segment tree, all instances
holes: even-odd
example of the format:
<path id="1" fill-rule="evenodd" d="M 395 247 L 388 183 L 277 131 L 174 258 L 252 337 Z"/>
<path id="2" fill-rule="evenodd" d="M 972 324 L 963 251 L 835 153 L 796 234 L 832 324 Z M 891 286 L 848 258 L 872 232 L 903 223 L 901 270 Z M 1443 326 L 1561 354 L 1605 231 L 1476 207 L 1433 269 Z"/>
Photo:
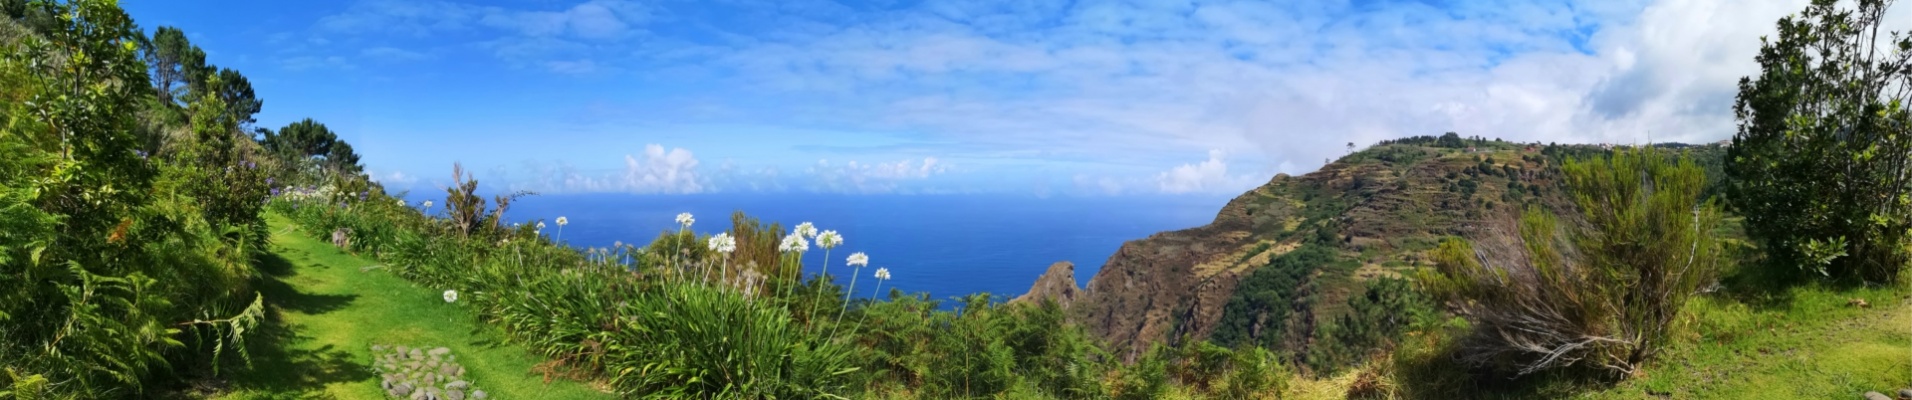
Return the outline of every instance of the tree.
<path id="1" fill-rule="evenodd" d="M 1748 233 L 1760 241 L 1778 265 L 1798 265 L 1832 277 L 1870 281 L 1896 281 L 1907 264 L 1908 229 L 1912 229 L 1912 199 L 1908 195 L 1908 180 L 1912 180 L 1912 119 L 1907 110 L 1912 93 L 1912 37 L 1893 32 L 1887 42 L 1881 42 L 1881 26 L 1889 0 L 1858 0 L 1856 9 L 1840 9 L 1833 0 L 1818 0 L 1795 17 L 1779 19 L 1777 40 L 1762 39 L 1759 76 L 1742 78 L 1734 109 L 1740 126 L 1728 150 L 1725 171 L 1730 177 L 1726 196 L 1744 216 Z"/>
<path id="2" fill-rule="evenodd" d="M 327 155 L 331 153 L 331 148 L 337 140 L 337 135 L 323 124 L 308 118 L 283 127 L 275 134 L 267 134 L 263 143 L 267 150 L 300 158 L 307 158 Z"/>
<path id="3" fill-rule="evenodd" d="M 349 144 L 343 141 L 336 141 L 329 146 L 329 150 L 325 155 L 324 165 L 331 171 L 340 174 L 357 174 L 362 172 L 362 167 L 359 163 L 360 158 Z"/>
<path id="4" fill-rule="evenodd" d="M 163 103 L 174 104 L 181 93 L 179 87 L 204 78 L 206 68 L 204 51 L 193 44 L 179 28 L 168 26 L 162 26 L 156 29 L 151 39 L 141 41 L 147 63 L 151 69 L 151 78 L 158 97 Z"/>
<path id="5" fill-rule="evenodd" d="M 1447 132 L 1438 138 L 1435 146 L 1447 148 L 1461 148 L 1465 147 L 1465 144 L 1457 133 L 1453 132 Z"/>
<path id="6" fill-rule="evenodd" d="M 228 113 L 235 122 L 242 126 L 249 126 L 255 122 L 254 116 L 262 109 L 262 101 L 257 98 L 249 81 L 246 77 L 236 71 L 221 67 L 216 75 L 217 81 L 213 93 L 226 104 Z"/>
<path id="7" fill-rule="evenodd" d="M 1712 233 L 1720 214 L 1702 198 L 1704 171 L 1687 156 L 1675 161 L 1655 148 L 1616 151 L 1610 156 L 1568 161 L 1561 167 L 1565 183 L 1579 212 L 1566 229 L 1539 206 L 1530 206 L 1520 221 L 1518 237 L 1483 236 L 1479 249 L 1464 239 L 1447 239 L 1436 252 L 1436 273 L 1421 275 L 1427 289 L 1472 321 L 1473 332 L 1461 341 L 1463 359 L 1478 365 L 1513 371 L 1517 375 L 1577 365 L 1589 366 L 1627 377 L 1651 360 L 1670 338 L 1670 330 L 1684 304 L 1718 269 L 1721 249 Z"/>

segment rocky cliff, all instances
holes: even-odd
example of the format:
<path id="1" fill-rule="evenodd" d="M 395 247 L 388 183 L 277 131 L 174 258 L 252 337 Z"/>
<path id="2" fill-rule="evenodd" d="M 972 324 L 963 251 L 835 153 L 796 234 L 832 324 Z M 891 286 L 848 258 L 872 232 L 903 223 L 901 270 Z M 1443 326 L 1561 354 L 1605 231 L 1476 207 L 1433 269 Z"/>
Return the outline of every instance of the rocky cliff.
<path id="1" fill-rule="evenodd" d="M 1305 244 L 1330 247 L 1344 268 L 1310 269 L 1288 319 L 1253 328 L 1257 335 L 1280 335 L 1287 351 L 1304 353 L 1318 322 L 1346 311 L 1344 299 L 1362 288 L 1359 282 L 1385 276 L 1401 277 L 1427 265 L 1428 254 L 1443 236 L 1475 236 L 1506 227 L 1521 208 L 1532 204 L 1561 212 L 1568 211 L 1557 189 L 1557 162 L 1562 154 L 1586 154 L 1600 149 L 1592 146 L 1546 146 L 1471 140 L 1458 147 L 1436 143 L 1433 138 L 1411 138 L 1375 146 L 1298 177 L 1280 175 L 1228 202 L 1208 225 L 1156 234 L 1123 244 L 1079 293 L 1073 290 L 1073 265 L 1057 264 L 1021 300 L 1049 297 L 1066 304 L 1081 325 L 1112 343 L 1119 356 L 1131 361 L 1153 344 L 1180 338 L 1204 339 L 1214 332 L 1239 282 L 1271 259 Z"/>

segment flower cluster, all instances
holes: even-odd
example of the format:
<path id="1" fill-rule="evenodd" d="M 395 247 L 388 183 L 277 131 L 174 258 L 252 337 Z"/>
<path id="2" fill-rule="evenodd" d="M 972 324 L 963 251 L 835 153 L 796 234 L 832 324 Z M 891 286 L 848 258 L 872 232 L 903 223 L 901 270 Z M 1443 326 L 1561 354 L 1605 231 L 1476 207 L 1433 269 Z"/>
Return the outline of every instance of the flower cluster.
<path id="1" fill-rule="evenodd" d="M 868 266 L 868 256 L 862 252 L 857 252 L 848 256 L 846 263 L 851 266 L 856 267 Z"/>
<path id="2" fill-rule="evenodd" d="M 691 213 L 681 213 L 676 216 L 676 221 L 683 229 L 687 229 L 694 223 L 694 219 Z"/>
<path id="3" fill-rule="evenodd" d="M 830 249 L 838 246 L 842 244 L 843 240 L 842 236 L 833 230 L 825 230 L 816 235 L 816 241 L 818 246 L 826 249 Z"/>
<path id="4" fill-rule="evenodd" d="M 711 237 L 708 241 L 708 249 L 726 254 L 731 253 L 736 249 L 736 243 L 733 237 L 726 233 L 720 233 Z"/>
<path id="5" fill-rule="evenodd" d="M 874 274 L 875 278 L 882 280 L 889 280 L 891 277 L 890 271 L 886 268 L 878 268 Z"/>
<path id="6" fill-rule="evenodd" d="M 808 251 L 809 245 L 807 240 L 801 235 L 793 233 L 782 238 L 781 242 L 779 246 L 779 251 L 784 252 L 803 252 Z"/>
<path id="7" fill-rule="evenodd" d="M 563 216 L 558 216 L 555 221 L 558 226 L 562 227 L 568 224 L 568 219 Z"/>

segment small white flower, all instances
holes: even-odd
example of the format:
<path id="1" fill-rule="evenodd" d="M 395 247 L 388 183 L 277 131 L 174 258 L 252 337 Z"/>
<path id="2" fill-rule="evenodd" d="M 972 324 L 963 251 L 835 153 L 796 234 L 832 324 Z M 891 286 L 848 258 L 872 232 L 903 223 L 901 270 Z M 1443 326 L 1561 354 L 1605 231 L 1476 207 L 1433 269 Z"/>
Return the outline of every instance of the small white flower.
<path id="1" fill-rule="evenodd" d="M 817 234 L 817 230 L 811 222 L 804 222 L 796 226 L 793 233 L 802 237 L 807 238 L 815 237 Z"/>
<path id="2" fill-rule="evenodd" d="M 614 248 L 621 248 L 623 247 L 623 243 L 619 239 L 618 241 L 614 241 Z"/>
<path id="3" fill-rule="evenodd" d="M 826 230 L 816 235 L 817 245 L 826 249 L 830 249 L 838 246 L 842 244 L 843 240 L 842 236 L 833 230 Z"/>
<path id="4" fill-rule="evenodd" d="M 882 280 L 888 280 L 891 278 L 891 274 L 887 268 L 878 268 L 874 274 L 875 278 Z"/>
<path id="5" fill-rule="evenodd" d="M 794 233 L 783 237 L 778 250 L 785 252 L 803 252 L 808 250 L 809 245 L 807 240 L 800 235 Z"/>
<path id="6" fill-rule="evenodd" d="M 403 207 L 407 206 L 409 202 L 407 202 L 402 199 L 398 199 L 397 202 L 398 206 Z"/>
<path id="7" fill-rule="evenodd" d="M 868 256 L 862 252 L 857 252 L 848 256 L 847 261 L 848 265 L 855 267 L 867 266 L 868 262 Z"/>
<path id="8" fill-rule="evenodd" d="M 538 222 L 536 225 L 536 229 L 540 230 L 544 229 L 547 225 L 543 222 Z"/>
<path id="9" fill-rule="evenodd" d="M 565 216 L 560 216 L 555 221 L 557 225 L 561 227 L 566 225 L 568 224 L 568 220 Z"/>
<path id="10" fill-rule="evenodd" d="M 453 290 L 447 290 L 443 293 L 443 297 L 446 302 L 451 303 L 456 301 L 458 297 L 457 291 Z"/>
<path id="11" fill-rule="evenodd" d="M 426 208 L 430 208 L 433 206 L 433 202 L 429 200 L 427 200 L 422 202 L 422 206 Z"/>
<path id="12" fill-rule="evenodd" d="M 676 218 L 676 222 L 680 224 L 684 228 L 688 228 L 694 223 L 694 219 L 691 213 L 679 213 Z"/>

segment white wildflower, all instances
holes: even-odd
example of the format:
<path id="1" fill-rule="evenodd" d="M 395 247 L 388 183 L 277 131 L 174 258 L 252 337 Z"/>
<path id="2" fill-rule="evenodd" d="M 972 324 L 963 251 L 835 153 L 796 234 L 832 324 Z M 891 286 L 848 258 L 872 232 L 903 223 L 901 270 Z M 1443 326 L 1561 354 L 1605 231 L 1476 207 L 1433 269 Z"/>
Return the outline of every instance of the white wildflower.
<path id="1" fill-rule="evenodd" d="M 858 267 L 867 266 L 868 262 L 868 256 L 862 252 L 857 252 L 848 256 L 847 260 L 847 264 L 854 267 Z"/>
<path id="2" fill-rule="evenodd" d="M 535 227 L 539 230 L 541 230 L 545 228 L 546 226 L 547 225 L 543 222 L 538 222 Z"/>
<path id="3" fill-rule="evenodd" d="M 422 206 L 426 208 L 430 208 L 433 207 L 433 202 L 429 200 L 426 200 L 422 202 Z"/>
<path id="4" fill-rule="evenodd" d="M 830 249 L 838 246 L 842 244 L 843 240 L 842 236 L 833 230 L 826 230 L 816 235 L 817 245 L 826 249 Z"/>
<path id="5" fill-rule="evenodd" d="M 444 300 L 449 303 L 456 301 L 458 297 L 458 293 L 454 290 L 446 290 L 443 294 Z"/>
<path id="6" fill-rule="evenodd" d="M 691 213 L 679 213 L 676 218 L 676 222 L 680 224 L 683 228 L 687 229 L 694 223 L 694 219 Z"/>
<path id="7" fill-rule="evenodd" d="M 888 280 L 891 278 L 891 274 L 887 268 L 878 268 L 874 274 L 875 278 L 882 280 Z"/>
<path id="8" fill-rule="evenodd" d="M 568 219 L 563 216 L 559 216 L 561 217 L 557 217 L 556 221 L 555 221 L 557 225 L 561 227 L 567 225 L 568 223 Z"/>
<path id="9" fill-rule="evenodd" d="M 708 241 L 708 246 L 710 250 L 716 251 L 722 253 L 730 253 L 734 251 L 736 247 L 736 243 L 734 238 L 726 233 L 720 233 L 711 237 Z"/>
<path id="10" fill-rule="evenodd" d="M 793 233 L 805 238 L 815 237 L 818 233 L 814 225 L 810 222 L 804 222 L 796 226 Z"/>
<path id="11" fill-rule="evenodd" d="M 779 251 L 784 252 L 803 252 L 808 250 L 809 246 L 808 241 L 800 235 L 794 233 L 783 237 L 779 247 Z"/>
<path id="12" fill-rule="evenodd" d="M 398 206 L 403 207 L 407 206 L 408 204 L 409 203 L 402 199 L 398 199 L 397 202 Z"/>

